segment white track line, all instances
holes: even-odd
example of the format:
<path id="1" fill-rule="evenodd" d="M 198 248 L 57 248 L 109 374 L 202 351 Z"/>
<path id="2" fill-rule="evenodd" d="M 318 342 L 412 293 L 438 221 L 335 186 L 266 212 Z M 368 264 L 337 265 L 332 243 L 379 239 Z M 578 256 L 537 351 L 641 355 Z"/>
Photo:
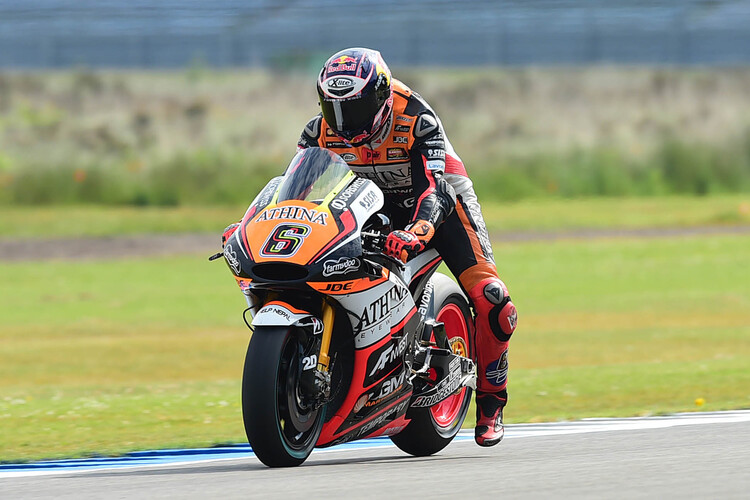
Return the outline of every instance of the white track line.
<path id="1" fill-rule="evenodd" d="M 591 433 L 613 431 L 630 431 L 692 425 L 719 424 L 750 422 L 750 410 L 733 411 L 697 413 L 684 413 L 654 417 L 612 418 L 596 418 L 573 421 L 526 424 L 511 424 L 506 426 L 505 439 L 515 439 L 547 436 Z M 66 469 L 61 468 L 36 470 L 21 470 L 0 472 L 0 479 L 18 477 L 87 473 L 96 471 L 117 472 L 126 472 L 135 470 L 182 466 L 254 458 L 253 455 L 239 456 L 201 460 L 181 461 L 177 458 L 172 462 L 144 465 Z M 371 444 L 348 448 L 343 446 L 313 451 L 313 455 L 332 453 L 350 452 L 364 449 L 395 448 L 394 444 L 381 440 L 377 441 L 373 440 Z M 461 430 L 453 443 L 473 443 L 473 430 Z"/>

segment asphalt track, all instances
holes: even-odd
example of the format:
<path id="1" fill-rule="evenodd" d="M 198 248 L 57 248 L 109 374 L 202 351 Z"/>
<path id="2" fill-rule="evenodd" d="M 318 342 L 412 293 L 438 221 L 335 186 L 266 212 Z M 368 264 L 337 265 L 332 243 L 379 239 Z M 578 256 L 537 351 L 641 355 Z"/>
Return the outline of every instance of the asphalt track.
<path id="1" fill-rule="evenodd" d="M 750 487 L 750 410 L 728 412 L 692 413 L 661 417 L 621 419 L 594 419 L 575 422 L 509 425 L 504 442 L 495 448 L 478 448 L 469 435 L 459 436 L 448 448 L 433 457 L 417 458 L 407 456 L 384 440 L 365 440 L 359 444 L 315 451 L 304 465 L 290 469 L 267 469 L 246 450 L 236 450 L 245 457 L 189 461 L 177 456 L 169 463 L 121 467 L 110 465 L 95 470 L 89 467 L 8 469 L 0 466 L 0 497 L 32 499 L 149 498 L 452 498 L 748 498 Z"/>

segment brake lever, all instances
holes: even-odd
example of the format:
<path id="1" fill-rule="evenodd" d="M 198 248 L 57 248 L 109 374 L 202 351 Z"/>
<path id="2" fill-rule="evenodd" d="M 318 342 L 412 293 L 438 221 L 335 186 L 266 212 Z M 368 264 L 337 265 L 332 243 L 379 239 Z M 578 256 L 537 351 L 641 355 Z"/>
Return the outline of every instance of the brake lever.
<path id="1" fill-rule="evenodd" d="M 215 254 L 210 256 L 208 259 L 209 261 L 213 261 L 218 259 L 222 257 L 223 256 L 223 252 L 219 252 Z"/>

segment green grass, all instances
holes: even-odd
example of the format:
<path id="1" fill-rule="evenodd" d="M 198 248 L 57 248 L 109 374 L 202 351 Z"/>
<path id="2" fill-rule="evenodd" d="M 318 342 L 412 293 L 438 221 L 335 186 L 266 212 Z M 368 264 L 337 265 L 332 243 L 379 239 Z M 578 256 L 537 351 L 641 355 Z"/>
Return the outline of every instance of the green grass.
<path id="1" fill-rule="evenodd" d="M 0 205 L 86 203 L 166 206 L 241 202 L 270 174 L 280 172 L 290 159 L 304 124 L 319 111 L 314 88 L 314 74 L 295 73 L 280 75 L 271 71 L 175 71 L 153 72 L 77 70 L 64 72 L 0 73 Z M 462 70 L 425 69 L 410 73 L 394 67 L 394 74 L 423 95 L 440 116 L 453 145 L 464 160 L 482 198 L 500 201 L 546 196 L 581 196 L 739 193 L 750 190 L 750 99 L 746 99 L 750 75 L 748 68 L 673 69 L 596 67 Z"/>
<path id="2" fill-rule="evenodd" d="M 698 226 L 750 224 L 750 195 L 715 195 L 707 197 L 584 198 L 578 199 L 542 198 L 503 203 L 480 199 L 489 231 L 504 231 L 561 230 L 583 228 L 692 227 Z M 76 206 L 33 207 L 13 206 L 0 208 L 0 238 L 78 237 L 83 236 L 111 236 L 156 233 L 219 232 L 229 223 L 240 218 L 246 209 L 246 205 L 170 207 L 122 207 L 80 205 Z"/>
<path id="3" fill-rule="evenodd" d="M 200 446 L 244 440 L 239 401 L 241 369 L 248 333 L 240 317 L 244 302 L 224 265 L 206 262 L 204 256 L 77 263 L 43 262 L 0 265 L 0 343 L 0 461 L 121 453 L 131 450 L 169 446 Z M 509 285 L 520 314 L 519 328 L 511 343 L 510 403 L 506 417 L 511 422 L 655 414 L 674 411 L 709 410 L 750 407 L 750 272 L 750 236 L 715 236 L 665 239 L 576 241 L 496 245 L 496 255 L 502 276 Z M 696 398 L 705 398 L 705 406 L 695 407 Z"/>

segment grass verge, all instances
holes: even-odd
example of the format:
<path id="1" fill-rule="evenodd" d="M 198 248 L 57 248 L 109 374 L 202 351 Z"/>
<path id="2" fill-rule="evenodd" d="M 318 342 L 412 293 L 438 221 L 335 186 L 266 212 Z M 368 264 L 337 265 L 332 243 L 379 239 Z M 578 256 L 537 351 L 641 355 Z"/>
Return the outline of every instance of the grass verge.
<path id="1" fill-rule="evenodd" d="M 242 299 L 223 265 L 206 263 L 203 256 L 80 263 L 38 262 L 0 266 L 0 316 L 2 320 L 0 367 L 0 461 L 122 453 L 130 450 L 175 446 L 200 446 L 244 440 L 239 401 L 241 366 L 248 335 L 240 318 Z M 496 245 L 496 258 L 520 311 L 520 327 L 511 344 L 511 403 L 506 413 L 509 423 L 603 416 L 629 416 L 693 410 L 713 410 L 750 407 L 750 345 L 746 340 L 750 334 L 750 236 L 715 236 L 646 240 L 606 240 Z M 696 408 L 698 398 L 706 403 Z"/>
<path id="2" fill-rule="evenodd" d="M 716 195 L 707 197 L 679 196 L 644 198 L 591 198 L 569 199 L 553 198 L 531 199 L 514 202 L 481 201 L 489 231 L 565 230 L 583 228 L 691 227 L 696 226 L 750 224 L 750 194 L 738 195 Z M 214 232 L 218 234 L 227 224 L 240 218 L 246 209 L 245 205 L 170 207 L 119 207 L 92 205 L 71 206 L 1 207 L 0 238 L 78 237 L 85 236 L 109 236 L 158 233 Z"/>

